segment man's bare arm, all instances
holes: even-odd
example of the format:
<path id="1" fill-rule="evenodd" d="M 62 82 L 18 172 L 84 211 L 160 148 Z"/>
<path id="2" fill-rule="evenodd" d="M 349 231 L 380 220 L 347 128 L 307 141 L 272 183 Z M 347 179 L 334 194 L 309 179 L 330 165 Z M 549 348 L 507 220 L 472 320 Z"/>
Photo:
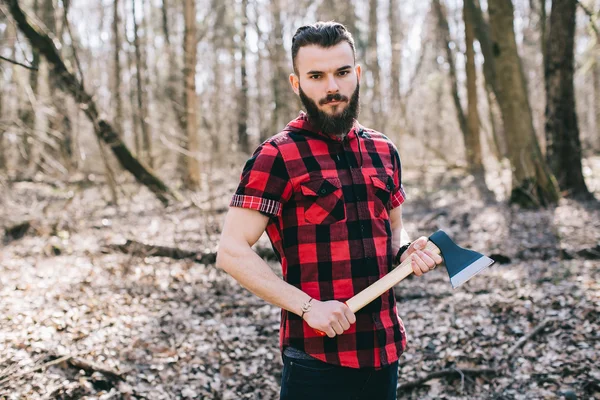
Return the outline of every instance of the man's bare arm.
<path id="1" fill-rule="evenodd" d="M 301 316 L 301 306 L 311 298 L 299 289 L 287 283 L 277 276 L 263 259 L 254 252 L 251 248 L 264 232 L 268 222 L 268 217 L 254 210 L 232 207 L 226 217 L 217 255 L 216 265 L 224 270 L 251 292 L 272 304 Z"/>
<path id="2" fill-rule="evenodd" d="M 392 233 L 392 252 L 394 256 L 396 255 L 401 246 L 409 242 L 410 240 L 409 236 L 403 226 L 402 217 L 402 205 L 390 210 L 390 218 Z"/>
<path id="3" fill-rule="evenodd" d="M 230 275 L 251 292 L 268 302 L 298 315 L 302 314 L 302 305 L 310 299 L 309 295 L 278 277 L 265 262 L 251 248 L 261 236 L 268 223 L 268 218 L 257 211 L 243 208 L 231 207 L 226 217 L 220 241 L 216 264 Z M 344 332 L 355 322 L 355 316 L 345 304 L 337 301 L 329 301 L 321 302 L 313 299 L 311 311 L 305 314 L 304 319 L 312 327 L 324 332 L 331 337 Z"/>
<path id="4" fill-rule="evenodd" d="M 415 275 L 419 276 L 433 269 L 436 265 L 441 263 L 442 259 L 439 255 L 424 249 L 428 240 L 424 235 L 412 242 L 408 248 L 403 254 L 400 261 L 404 261 L 409 255 L 414 254 L 412 261 L 412 267 Z M 403 226 L 402 219 L 402 206 L 399 206 L 390 211 L 390 219 L 392 230 L 392 250 L 394 255 L 396 255 L 400 247 L 410 241 L 409 237 Z"/>

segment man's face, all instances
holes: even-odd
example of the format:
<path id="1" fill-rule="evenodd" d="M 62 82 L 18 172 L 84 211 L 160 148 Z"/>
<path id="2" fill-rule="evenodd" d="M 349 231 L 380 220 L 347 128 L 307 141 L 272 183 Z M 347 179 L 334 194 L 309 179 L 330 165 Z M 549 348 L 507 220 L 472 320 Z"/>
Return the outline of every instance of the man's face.
<path id="1" fill-rule="evenodd" d="M 347 133 L 351 128 L 354 120 L 358 115 L 360 66 L 354 66 L 354 56 L 350 45 L 346 42 L 342 42 L 332 47 L 326 48 L 315 45 L 300 47 L 296 59 L 296 67 L 298 75 L 290 74 L 290 82 L 295 93 L 299 95 L 306 109 L 311 123 L 318 129 L 325 133 L 339 135 Z"/>

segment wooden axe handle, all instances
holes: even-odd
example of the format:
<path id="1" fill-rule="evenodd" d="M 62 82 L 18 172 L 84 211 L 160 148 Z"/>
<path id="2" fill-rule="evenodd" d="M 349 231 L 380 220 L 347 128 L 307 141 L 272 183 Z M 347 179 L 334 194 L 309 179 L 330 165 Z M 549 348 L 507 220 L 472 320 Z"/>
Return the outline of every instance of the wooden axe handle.
<path id="1" fill-rule="evenodd" d="M 413 271 L 411 264 L 412 255 L 408 257 L 399 265 L 390 272 L 345 302 L 352 312 L 355 313 L 390 289 L 411 274 Z M 435 244 L 430 241 L 428 241 L 425 249 L 433 252 L 440 255 L 440 250 Z M 324 337 L 325 333 L 318 330 L 314 330 L 320 335 Z"/>
<path id="2" fill-rule="evenodd" d="M 345 302 L 352 312 L 355 313 L 390 289 L 411 274 L 413 271 L 411 264 L 412 256 L 408 256 L 402 263 L 387 274 Z M 428 241 L 425 249 L 433 252 L 439 255 L 440 251 L 435 244 L 430 241 Z"/>

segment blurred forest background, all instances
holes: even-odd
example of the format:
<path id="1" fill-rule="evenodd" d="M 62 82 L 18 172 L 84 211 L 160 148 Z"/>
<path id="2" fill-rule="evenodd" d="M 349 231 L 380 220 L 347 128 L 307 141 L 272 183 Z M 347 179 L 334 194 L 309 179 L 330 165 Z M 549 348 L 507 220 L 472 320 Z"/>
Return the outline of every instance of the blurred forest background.
<path id="1" fill-rule="evenodd" d="M 400 367 L 399 396 L 414 398 L 587 398 L 600 395 L 599 343 L 600 173 L 600 0 L 356 0 L 349 2 L 329 0 L 0 0 L 0 227 L 5 230 L 0 256 L 0 394 L 4 398 L 277 398 L 281 363 L 277 347 L 278 310 L 249 294 L 213 265 L 221 224 L 244 162 L 260 142 L 278 132 L 303 108 L 289 86 L 291 36 L 299 26 L 321 19 L 343 22 L 356 38 L 357 60 L 363 67 L 360 123 L 385 133 L 399 147 L 408 197 L 404 217 L 411 236 L 427 235 L 442 227 L 460 244 L 491 255 L 497 262 L 489 273 L 453 293 L 438 272 L 402 283 L 397 289 L 400 313 L 412 335 Z M 255 249 L 280 270 L 267 240 L 263 237 Z"/>

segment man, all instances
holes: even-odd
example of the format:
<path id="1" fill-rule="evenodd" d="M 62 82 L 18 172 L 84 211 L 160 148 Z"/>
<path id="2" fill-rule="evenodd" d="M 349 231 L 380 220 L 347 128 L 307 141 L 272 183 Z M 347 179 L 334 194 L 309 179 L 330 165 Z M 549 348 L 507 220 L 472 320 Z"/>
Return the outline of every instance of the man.
<path id="1" fill-rule="evenodd" d="M 382 134 L 358 124 L 360 66 L 355 64 L 355 50 L 352 36 L 343 25 L 331 21 L 298 28 L 292 42 L 293 73 L 288 77 L 293 90 L 301 99 L 307 111 L 287 125 L 283 131 L 262 143 L 244 167 L 240 184 L 233 198 L 225 221 L 216 263 L 251 292 L 281 308 L 280 345 L 284 362 L 280 399 L 395 399 L 398 376 L 398 359 L 406 346 L 406 333 L 397 312 L 394 294 L 391 290 L 354 314 L 343 302 L 373 283 L 411 254 L 413 271 L 419 276 L 429 271 L 442 261 L 439 255 L 423 250 L 427 240 L 424 236 L 411 243 L 403 227 L 401 205 L 406 197 L 402 186 L 400 160 L 394 144 Z M 283 280 L 250 248 L 266 230 L 281 263 Z M 326 336 L 319 335 L 315 330 L 325 332 Z"/>

